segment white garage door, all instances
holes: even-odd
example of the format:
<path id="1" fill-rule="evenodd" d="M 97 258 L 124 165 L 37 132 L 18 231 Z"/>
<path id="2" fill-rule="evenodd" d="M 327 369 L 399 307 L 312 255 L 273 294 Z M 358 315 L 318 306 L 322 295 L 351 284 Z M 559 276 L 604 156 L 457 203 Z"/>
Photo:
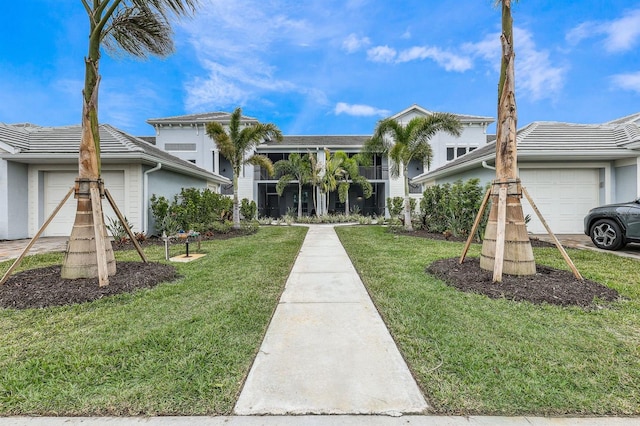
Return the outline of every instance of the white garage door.
<path id="1" fill-rule="evenodd" d="M 523 185 L 527 190 L 553 232 L 559 234 L 583 234 L 583 218 L 590 209 L 598 205 L 599 193 L 599 174 L 597 169 L 520 169 L 520 177 Z M 531 221 L 527 227 L 530 233 L 546 234 L 547 232 L 524 196 L 522 202 L 525 215 L 531 215 Z"/>
<path id="2" fill-rule="evenodd" d="M 44 220 L 46 220 L 66 194 L 74 184 L 77 176 L 77 172 L 44 172 Z M 68 200 L 44 232 L 43 236 L 69 236 L 75 219 L 76 204 L 77 203 L 72 194 Z M 103 171 L 102 175 L 105 185 L 115 200 L 121 212 L 126 215 L 125 210 L 125 202 L 124 171 Z M 103 204 L 105 219 L 109 224 L 107 217 L 111 217 L 115 219 L 117 217 L 111 208 L 105 197 Z"/>

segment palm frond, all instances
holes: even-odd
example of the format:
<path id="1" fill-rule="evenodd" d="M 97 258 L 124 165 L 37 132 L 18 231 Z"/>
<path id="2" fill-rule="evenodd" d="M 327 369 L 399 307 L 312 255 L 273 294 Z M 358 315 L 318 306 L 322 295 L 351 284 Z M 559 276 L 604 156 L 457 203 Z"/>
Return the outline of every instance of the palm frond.
<path id="1" fill-rule="evenodd" d="M 284 189 L 288 186 L 290 182 L 294 180 L 295 178 L 294 176 L 289 174 L 285 174 L 280 178 L 276 184 L 276 191 L 279 196 L 282 196 Z"/>
<path id="2" fill-rule="evenodd" d="M 163 16 L 146 8 L 120 8 L 113 16 L 103 33 L 103 45 L 107 51 L 114 54 L 121 50 L 136 57 L 146 58 L 150 55 L 165 56 L 173 52 L 172 30 L 170 25 Z"/>
<path id="3" fill-rule="evenodd" d="M 131 4 L 135 6 L 135 7 L 151 9 L 156 11 L 166 19 L 167 19 L 171 13 L 177 17 L 186 16 L 191 16 L 195 11 L 200 2 L 197 0 L 130 0 Z"/>
<path id="4" fill-rule="evenodd" d="M 274 175 L 274 169 L 273 164 L 269 158 L 265 155 L 255 154 L 245 160 L 245 163 L 249 163 L 255 166 L 259 166 L 267 171 L 270 177 Z"/>
<path id="5" fill-rule="evenodd" d="M 211 122 L 206 124 L 206 133 L 214 142 L 221 154 L 225 157 L 233 164 L 235 164 L 235 160 L 238 154 L 233 143 L 229 135 L 221 124 L 217 122 Z"/>

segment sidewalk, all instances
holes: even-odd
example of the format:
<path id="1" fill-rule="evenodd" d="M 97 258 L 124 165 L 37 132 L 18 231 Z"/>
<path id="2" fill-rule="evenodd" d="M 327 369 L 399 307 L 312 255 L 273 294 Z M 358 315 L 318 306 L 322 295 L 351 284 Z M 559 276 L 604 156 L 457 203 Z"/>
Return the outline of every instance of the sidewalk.
<path id="1" fill-rule="evenodd" d="M 338 238 L 332 225 L 317 225 L 310 227 L 300 252 L 287 281 L 285 289 L 257 356 L 235 407 L 235 414 L 245 415 L 266 414 L 381 414 L 422 413 L 429 407 L 425 400 Z"/>

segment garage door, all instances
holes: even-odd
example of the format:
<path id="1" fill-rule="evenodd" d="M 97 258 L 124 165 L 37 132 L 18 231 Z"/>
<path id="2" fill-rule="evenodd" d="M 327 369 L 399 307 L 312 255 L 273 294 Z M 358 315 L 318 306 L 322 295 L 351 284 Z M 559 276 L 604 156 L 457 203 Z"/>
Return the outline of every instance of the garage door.
<path id="1" fill-rule="evenodd" d="M 583 234 L 583 218 L 590 209 L 598 205 L 599 193 L 599 173 L 597 169 L 520 169 L 520 176 L 523 186 L 527 189 L 533 200 L 554 233 L 561 234 Z M 528 225 L 529 232 L 539 234 L 546 234 L 546 230 L 524 197 L 522 202 L 525 215 L 531 215 L 531 221 Z"/>
<path id="2" fill-rule="evenodd" d="M 77 172 L 44 172 L 44 219 L 46 220 L 66 194 L 74 184 L 77 176 Z M 45 231 L 44 236 L 69 236 L 75 219 L 76 201 L 72 195 L 49 225 Z M 105 185 L 115 200 L 120 210 L 124 213 L 125 209 L 124 171 L 104 171 L 102 175 Z M 109 224 L 107 217 L 117 218 L 106 199 L 103 204 L 105 219 Z"/>

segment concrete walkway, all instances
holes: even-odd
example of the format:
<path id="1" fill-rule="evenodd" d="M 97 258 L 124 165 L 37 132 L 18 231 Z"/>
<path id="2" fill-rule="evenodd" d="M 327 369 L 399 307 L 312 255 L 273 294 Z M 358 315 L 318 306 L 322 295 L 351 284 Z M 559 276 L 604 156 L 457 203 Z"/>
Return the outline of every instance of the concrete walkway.
<path id="1" fill-rule="evenodd" d="M 425 400 L 331 225 L 317 225 L 311 226 L 289 277 L 283 294 L 235 408 L 235 413 L 240 415 L 271 414 L 380 414 L 420 413 L 429 408 Z"/>
<path id="2" fill-rule="evenodd" d="M 67 245 L 68 237 L 40 237 L 26 255 L 29 255 L 59 251 L 65 251 Z M 0 262 L 16 258 L 20 256 L 24 249 L 31 241 L 31 239 L 20 239 L 18 240 L 12 240 L 0 241 Z"/>

